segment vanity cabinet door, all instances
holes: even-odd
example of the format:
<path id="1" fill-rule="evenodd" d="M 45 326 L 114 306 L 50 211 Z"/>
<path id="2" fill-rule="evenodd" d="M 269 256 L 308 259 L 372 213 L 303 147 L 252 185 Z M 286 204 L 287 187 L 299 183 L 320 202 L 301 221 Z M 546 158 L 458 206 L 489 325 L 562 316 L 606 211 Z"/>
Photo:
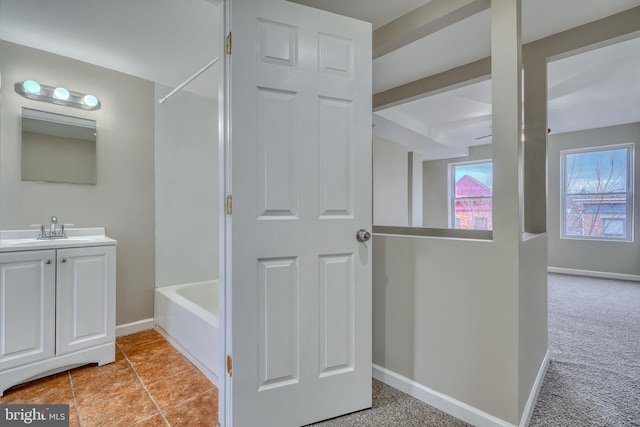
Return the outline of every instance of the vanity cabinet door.
<path id="1" fill-rule="evenodd" d="M 56 353 L 60 355 L 111 342 L 115 339 L 115 245 L 95 247 L 61 249 L 57 250 L 57 334 Z"/>
<path id="2" fill-rule="evenodd" d="M 0 371 L 51 357 L 55 352 L 55 266 L 56 250 L 43 250 L 5 253 L 0 253 Z"/>

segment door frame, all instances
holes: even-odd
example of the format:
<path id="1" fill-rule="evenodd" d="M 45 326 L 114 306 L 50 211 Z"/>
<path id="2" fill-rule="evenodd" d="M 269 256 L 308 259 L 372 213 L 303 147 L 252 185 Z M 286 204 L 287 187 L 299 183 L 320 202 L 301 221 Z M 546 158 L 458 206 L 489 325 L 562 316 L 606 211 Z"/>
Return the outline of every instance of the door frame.
<path id="1" fill-rule="evenodd" d="M 230 426 L 231 403 L 229 394 L 231 383 L 230 377 L 227 373 L 226 357 L 230 352 L 231 337 L 227 335 L 227 303 L 230 299 L 230 289 L 227 291 L 227 284 L 231 282 L 231 256 L 226 255 L 231 253 L 231 216 L 227 214 L 227 195 L 231 195 L 231 168 L 230 125 L 230 59 L 226 51 L 226 40 L 230 24 L 230 0 L 205 0 L 217 5 L 219 9 L 217 25 L 219 29 L 218 33 L 217 48 L 219 54 L 218 101 L 218 215 L 219 248 L 218 253 L 219 276 L 218 299 L 219 312 L 218 349 L 218 426 Z"/>
<path id="2" fill-rule="evenodd" d="M 227 321 L 231 315 L 231 290 L 232 276 L 231 259 L 232 241 L 231 237 L 232 223 L 232 217 L 227 211 L 232 209 L 231 196 L 232 180 L 231 125 L 231 65 L 230 56 L 227 52 L 227 34 L 230 38 L 231 14 L 231 0 L 213 0 L 219 5 L 218 25 L 221 30 L 218 44 L 220 71 L 219 76 L 218 109 L 219 123 L 218 127 L 219 149 L 218 157 L 219 183 L 219 229 L 219 333 L 219 358 L 218 417 L 218 426 L 232 426 L 231 398 L 232 384 L 231 378 L 227 370 L 227 355 L 231 355 L 231 334 L 227 332 Z"/>

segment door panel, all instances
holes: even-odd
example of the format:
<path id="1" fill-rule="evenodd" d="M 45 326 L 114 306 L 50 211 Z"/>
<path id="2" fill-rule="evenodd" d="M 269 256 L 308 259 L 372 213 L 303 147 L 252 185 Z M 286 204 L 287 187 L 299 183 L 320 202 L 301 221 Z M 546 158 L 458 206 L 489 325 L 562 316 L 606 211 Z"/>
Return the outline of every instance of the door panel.
<path id="1" fill-rule="evenodd" d="M 231 410 L 225 422 L 238 426 L 297 426 L 371 407 L 371 242 L 359 243 L 354 236 L 358 229 L 371 227 L 371 25 L 281 0 L 231 0 L 231 27 L 233 34 L 233 51 L 230 57 L 230 111 L 227 147 L 231 152 L 231 189 L 233 193 L 233 215 L 227 218 L 230 228 L 231 267 L 227 277 L 226 298 L 228 349 L 233 359 L 233 376 L 226 380 L 227 393 L 231 393 Z"/>
<path id="2" fill-rule="evenodd" d="M 259 296 L 259 324 L 261 325 L 259 335 L 259 370 L 260 380 L 258 392 L 299 382 L 298 367 L 299 347 L 298 332 L 299 326 L 298 322 L 299 313 L 297 261 L 294 257 L 293 258 L 267 259 L 259 260 L 260 267 L 258 288 Z"/>
<path id="3" fill-rule="evenodd" d="M 354 120 L 352 100 L 319 97 L 318 107 L 319 149 L 319 166 L 320 184 L 319 188 L 320 204 L 320 219 L 330 219 L 337 216 L 343 216 L 352 218 L 354 209 L 354 148 Z"/>
<path id="4" fill-rule="evenodd" d="M 113 328 L 109 326 L 115 324 L 115 287 L 112 283 L 115 272 L 115 246 L 94 247 L 62 249 L 58 250 L 57 291 L 57 305 L 58 309 L 56 313 L 57 333 L 56 354 L 64 354 L 102 344 L 111 342 L 115 339 Z"/>
<path id="5" fill-rule="evenodd" d="M 258 115 L 258 137 L 256 149 L 258 154 L 259 202 L 259 219 L 278 218 L 296 219 L 298 212 L 298 162 L 296 142 L 296 94 L 288 91 L 258 88 L 258 111 L 262 113 Z"/>
<path id="6" fill-rule="evenodd" d="M 320 256 L 320 294 L 318 300 L 320 304 L 319 311 L 320 319 L 320 378 L 352 371 L 354 367 L 354 324 L 353 319 L 355 314 L 353 254 Z"/>
<path id="7" fill-rule="evenodd" d="M 55 356 L 55 249 L 44 251 L 30 251 L 0 254 L 0 371 Z"/>

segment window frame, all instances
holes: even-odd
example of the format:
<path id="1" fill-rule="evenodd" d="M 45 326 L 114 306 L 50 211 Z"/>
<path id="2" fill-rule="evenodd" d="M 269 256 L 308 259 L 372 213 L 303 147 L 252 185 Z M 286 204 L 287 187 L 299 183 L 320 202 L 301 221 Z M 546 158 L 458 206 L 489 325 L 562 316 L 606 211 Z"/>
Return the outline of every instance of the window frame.
<path id="1" fill-rule="evenodd" d="M 634 226 L 634 192 L 635 170 L 635 142 L 615 144 L 562 150 L 560 152 L 560 220 L 560 238 L 568 240 L 628 242 L 633 242 L 635 233 Z M 626 203 L 626 211 L 624 219 L 626 235 L 619 237 L 607 235 L 596 236 L 590 235 L 573 235 L 567 234 L 567 199 L 573 193 L 566 193 L 567 175 L 567 155 L 576 154 L 602 152 L 607 151 L 620 150 L 623 149 L 627 150 Z M 589 194 L 602 195 L 609 193 L 591 193 Z M 600 218 L 604 220 L 605 216 Z"/>
<path id="2" fill-rule="evenodd" d="M 493 173 L 493 158 L 483 159 L 448 163 L 448 229 L 467 230 L 467 229 L 457 227 L 455 212 L 456 199 L 455 188 L 456 183 L 455 178 L 455 173 L 456 167 L 480 164 L 490 164 L 492 175 Z M 488 231 L 493 231 L 493 184 L 491 190 L 492 193 L 491 198 L 492 202 L 491 215 L 491 221 L 492 227 Z M 488 225 L 488 216 L 486 217 Z M 479 230 L 474 228 L 473 230 Z M 482 230 L 487 230 L 486 228 Z"/>

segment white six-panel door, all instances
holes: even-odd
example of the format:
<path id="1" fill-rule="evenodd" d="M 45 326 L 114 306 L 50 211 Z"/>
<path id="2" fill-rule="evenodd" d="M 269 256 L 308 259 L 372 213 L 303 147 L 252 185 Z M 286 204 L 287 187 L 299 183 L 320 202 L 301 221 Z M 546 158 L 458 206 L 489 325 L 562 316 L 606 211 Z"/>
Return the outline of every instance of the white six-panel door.
<path id="1" fill-rule="evenodd" d="M 280 0 L 231 0 L 232 51 L 231 55 L 228 141 L 233 206 L 227 243 L 231 253 L 226 289 L 227 349 L 232 357 L 233 370 L 226 383 L 231 402 L 225 424 L 236 426 L 296 426 L 371 407 L 371 242 L 357 242 L 356 230 L 371 227 L 371 25 Z"/>

